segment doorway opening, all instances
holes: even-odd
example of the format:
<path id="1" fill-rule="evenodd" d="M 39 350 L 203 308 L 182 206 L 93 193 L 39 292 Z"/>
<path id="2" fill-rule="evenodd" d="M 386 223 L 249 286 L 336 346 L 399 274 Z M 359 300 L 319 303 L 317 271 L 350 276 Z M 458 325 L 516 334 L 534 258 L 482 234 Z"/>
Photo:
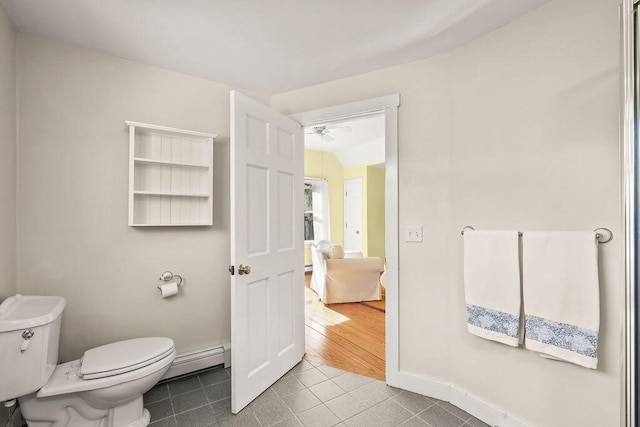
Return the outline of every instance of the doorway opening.
<path id="1" fill-rule="evenodd" d="M 397 118 L 398 95 L 293 115 L 305 128 L 305 316 L 306 360 L 382 380 L 396 372 L 397 346 Z M 391 362 L 391 372 L 386 371 Z"/>

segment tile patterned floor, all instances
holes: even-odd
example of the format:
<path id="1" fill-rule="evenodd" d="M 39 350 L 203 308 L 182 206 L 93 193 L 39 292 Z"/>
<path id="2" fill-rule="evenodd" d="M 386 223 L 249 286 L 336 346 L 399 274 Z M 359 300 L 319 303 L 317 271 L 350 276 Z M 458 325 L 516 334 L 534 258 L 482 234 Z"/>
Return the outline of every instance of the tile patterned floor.
<path id="1" fill-rule="evenodd" d="M 145 406 L 151 413 L 151 427 L 222 427 L 231 426 L 262 427 L 275 426 L 279 427 L 300 426 L 315 427 L 348 426 L 352 427 L 393 426 L 412 427 L 416 426 L 445 427 L 488 427 L 488 425 L 449 403 L 387 386 L 384 382 L 322 365 L 316 366 L 306 361 L 302 361 L 237 415 L 230 414 L 230 371 L 219 367 L 157 385 L 144 395 Z"/>

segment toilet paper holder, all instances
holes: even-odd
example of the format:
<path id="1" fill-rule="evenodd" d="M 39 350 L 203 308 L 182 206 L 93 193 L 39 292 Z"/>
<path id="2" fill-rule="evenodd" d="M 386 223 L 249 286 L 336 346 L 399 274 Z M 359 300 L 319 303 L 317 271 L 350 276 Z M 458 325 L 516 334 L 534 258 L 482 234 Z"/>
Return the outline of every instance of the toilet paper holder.
<path id="1" fill-rule="evenodd" d="M 177 286 L 181 286 L 183 279 L 180 275 L 175 275 L 171 272 L 170 271 L 166 271 L 164 272 L 163 272 L 159 279 L 163 281 L 168 282 L 173 279 L 176 278 L 178 279 Z M 161 290 L 160 286 L 156 287 L 160 290 Z"/>

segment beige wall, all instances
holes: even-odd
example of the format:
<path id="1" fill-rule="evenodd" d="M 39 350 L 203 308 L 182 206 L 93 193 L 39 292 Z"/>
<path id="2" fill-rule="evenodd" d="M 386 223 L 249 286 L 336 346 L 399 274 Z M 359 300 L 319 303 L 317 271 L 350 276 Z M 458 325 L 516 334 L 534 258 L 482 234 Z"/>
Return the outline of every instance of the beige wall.
<path id="1" fill-rule="evenodd" d="M 557 0 L 451 54 L 271 97 L 271 104 L 284 113 L 298 112 L 400 92 L 402 104 L 399 111 L 399 226 L 423 224 L 425 237 L 423 244 L 400 243 L 400 365 L 403 372 L 450 382 L 533 426 L 606 426 L 620 424 L 620 372 L 622 280 L 619 276 L 620 240 L 618 138 L 618 0 Z M 79 356 L 86 348 L 124 338 L 151 335 L 172 336 L 181 352 L 215 344 L 229 339 L 228 221 L 229 105 L 227 86 L 20 34 L 18 38 L 18 242 L 17 279 L 19 293 L 64 295 L 69 302 L 63 318 L 61 357 L 66 360 Z M 467 224 L 482 228 L 517 228 L 521 230 L 588 230 L 602 225 L 614 231 L 615 241 L 601 247 L 601 297 L 600 368 L 596 371 L 543 359 L 523 349 L 513 349 L 469 335 L 465 327 L 460 229 Z M 212 132 L 220 135 L 215 150 L 214 227 L 185 229 L 139 229 L 127 227 L 127 136 L 123 127 L 126 119 Z M 7 100 L 12 96 L 12 39 L 16 34 L 0 10 L 0 203 L 15 204 L 15 103 Z M 12 274 L 12 241 L 15 212 L 0 210 L 0 266 Z M 182 295 L 167 301 L 158 298 L 157 278 L 167 268 L 186 277 Z M 6 275 L 0 295 L 15 292 Z"/>
<path id="2" fill-rule="evenodd" d="M 15 293 L 16 289 L 15 259 L 16 243 L 15 223 L 16 219 L 16 79 L 15 69 L 16 61 L 16 30 L 0 4 L 0 207 L 0 270 L 3 274 L 0 280 L 0 302 L 7 297 Z M 9 418 L 9 409 L 0 406 L 0 425 L 4 425 Z"/>
<path id="3" fill-rule="evenodd" d="M 0 4 L 0 269 L 2 273 L 0 277 L 0 301 L 16 292 L 16 288 L 16 129 L 16 30 L 6 14 L 4 9 Z"/>
<path id="4" fill-rule="evenodd" d="M 18 146 L 18 291 L 27 294 L 54 294 L 67 298 L 61 337 L 61 359 L 66 360 L 78 357 L 88 348 L 121 339 L 143 336 L 167 336 L 175 340 L 179 353 L 220 343 L 230 338 L 229 249 L 229 90 L 228 86 L 21 34 L 18 38 L 19 141 Z M 131 120 L 219 134 L 214 150 L 214 227 L 134 228 L 127 226 L 128 141 L 124 120 Z M 167 269 L 184 277 L 185 282 L 180 295 L 164 301 L 156 288 L 160 274 Z"/>
<path id="5" fill-rule="evenodd" d="M 399 227 L 423 224 L 425 238 L 422 244 L 400 242 L 399 277 L 400 369 L 405 373 L 449 382 L 533 426 L 617 426 L 620 421 L 622 300 L 621 259 L 618 135 L 619 76 L 618 63 L 619 35 L 618 0 L 557 0 L 447 55 L 274 96 L 271 104 L 282 113 L 300 112 L 399 92 Z M 467 224 L 482 229 L 555 230 L 592 230 L 600 225 L 612 229 L 616 240 L 601 247 L 601 322 L 598 370 L 594 371 L 569 364 L 544 360 L 535 353 L 483 340 L 466 332 L 462 274 L 462 242 L 459 231 Z"/>

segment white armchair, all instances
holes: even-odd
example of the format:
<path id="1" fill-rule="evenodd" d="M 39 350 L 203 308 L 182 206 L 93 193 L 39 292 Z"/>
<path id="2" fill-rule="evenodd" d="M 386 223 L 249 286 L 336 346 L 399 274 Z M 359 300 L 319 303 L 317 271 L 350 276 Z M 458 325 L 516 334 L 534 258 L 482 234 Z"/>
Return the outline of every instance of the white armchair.
<path id="1" fill-rule="evenodd" d="M 311 247 L 313 268 L 311 283 L 311 287 L 325 304 L 338 303 L 357 302 L 381 299 L 380 275 L 383 270 L 382 260 L 378 257 L 345 257 L 341 246 L 335 245 L 327 247 L 320 243 Z"/>

